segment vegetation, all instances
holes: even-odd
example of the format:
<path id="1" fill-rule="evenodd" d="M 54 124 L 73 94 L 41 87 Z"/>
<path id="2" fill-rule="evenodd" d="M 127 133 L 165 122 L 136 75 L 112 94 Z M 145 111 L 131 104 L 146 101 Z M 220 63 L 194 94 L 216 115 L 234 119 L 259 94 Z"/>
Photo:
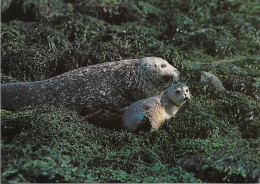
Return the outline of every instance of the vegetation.
<path id="1" fill-rule="evenodd" d="M 1 61 L 1 83 L 43 80 L 73 69 L 99 63 L 131 58 L 154 56 L 162 57 L 181 71 L 181 81 L 189 86 L 193 99 L 181 108 L 176 117 L 168 121 L 156 132 L 149 132 L 132 133 L 113 126 L 119 123 L 121 115 L 108 112 L 102 113 L 91 119 L 87 119 L 73 111 L 59 107 L 45 106 L 18 112 L 1 111 L 1 139 L 2 163 L 1 180 L 5 183 L 30 182 L 184 182 L 259 182 L 260 151 L 259 146 L 260 114 L 260 46 L 259 33 L 260 27 L 260 3 L 256 0 L 214 0 L 210 1 L 198 0 L 148 0 L 139 1 L 113 0 L 74 0 L 44 0 L 40 1 L 28 0 L 10 0 L 2 2 Z M 217 76 L 227 90 L 220 93 L 210 85 L 202 84 L 199 80 L 201 71 L 207 71 Z"/>

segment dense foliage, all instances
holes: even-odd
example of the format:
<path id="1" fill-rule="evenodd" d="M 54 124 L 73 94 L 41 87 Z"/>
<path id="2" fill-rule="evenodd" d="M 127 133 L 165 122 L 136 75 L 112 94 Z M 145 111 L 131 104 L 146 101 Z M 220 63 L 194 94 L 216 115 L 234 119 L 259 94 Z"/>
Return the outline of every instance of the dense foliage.
<path id="1" fill-rule="evenodd" d="M 193 99 L 182 107 L 175 118 L 168 121 L 156 132 L 131 133 L 112 125 L 118 125 L 121 115 L 108 112 L 102 113 L 91 119 L 61 107 L 45 106 L 18 112 L 1 111 L 1 164 L 1 182 L 149 182 L 259 182 L 260 151 L 259 146 L 260 112 L 260 41 L 259 37 L 260 23 L 260 3 L 256 0 L 186 0 L 145 0 L 141 1 L 111 0 L 41 0 L 8 0 L 2 2 L 1 45 L 1 83 L 43 80 L 76 68 L 99 63 L 131 58 L 154 56 L 162 57 L 181 71 L 181 81 L 189 86 Z M 210 85 L 199 82 L 201 71 L 207 71 L 217 76 L 227 90 L 220 92 Z"/>

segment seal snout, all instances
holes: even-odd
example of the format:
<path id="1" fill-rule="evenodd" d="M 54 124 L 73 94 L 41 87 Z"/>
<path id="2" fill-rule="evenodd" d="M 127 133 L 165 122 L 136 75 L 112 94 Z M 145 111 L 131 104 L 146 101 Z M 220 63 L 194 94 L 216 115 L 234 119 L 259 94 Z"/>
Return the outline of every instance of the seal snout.
<path id="1" fill-rule="evenodd" d="M 185 101 L 190 100 L 190 95 L 188 93 L 184 93 L 184 99 Z"/>
<path id="2" fill-rule="evenodd" d="M 190 97 L 186 97 L 188 96 L 184 97 L 185 102 L 186 101 L 189 101 L 190 99 Z"/>
<path id="3" fill-rule="evenodd" d="M 184 95 L 183 93 L 184 98 L 182 99 L 185 101 L 189 101 L 190 99 L 189 89 L 188 88 L 184 90 L 183 91 Z"/>
<path id="4" fill-rule="evenodd" d="M 180 76 L 180 72 L 175 68 L 172 70 L 167 72 L 167 74 L 163 76 L 163 78 L 166 82 L 170 82 L 174 81 L 175 82 L 179 81 Z"/>
<path id="5" fill-rule="evenodd" d="M 180 72 L 176 69 L 175 68 L 174 72 L 177 73 L 178 77 L 180 74 Z"/>
<path id="6" fill-rule="evenodd" d="M 174 69 L 173 80 L 175 80 L 176 82 L 179 81 L 180 76 L 180 73 L 176 68 Z"/>

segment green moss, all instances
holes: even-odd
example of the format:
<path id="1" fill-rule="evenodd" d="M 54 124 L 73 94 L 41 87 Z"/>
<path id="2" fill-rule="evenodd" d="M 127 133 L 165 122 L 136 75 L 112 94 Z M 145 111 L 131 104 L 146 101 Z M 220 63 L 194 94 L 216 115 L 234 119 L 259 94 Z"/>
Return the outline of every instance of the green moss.
<path id="1" fill-rule="evenodd" d="M 48 147 L 42 146 L 36 148 L 29 145 L 21 146 L 17 145 L 14 147 L 11 145 L 6 145 L 2 147 L 2 151 L 4 154 L 2 165 L 5 170 L 2 174 L 2 181 L 7 182 L 7 181 L 12 182 L 160 182 L 164 181 L 179 182 L 197 182 L 201 181 L 193 177 L 193 175 L 185 171 L 179 167 L 171 167 L 158 163 L 148 163 L 138 160 L 138 151 L 131 152 L 127 151 L 128 152 L 121 151 L 116 153 L 111 152 L 106 155 L 97 153 L 93 159 L 87 155 L 84 157 L 77 157 L 69 156 L 61 152 L 51 150 Z M 7 159 L 16 160 L 16 162 L 6 162 L 5 158 Z M 125 169 L 131 165 L 132 169 Z"/>
<path id="2" fill-rule="evenodd" d="M 165 11 L 165 18 L 168 22 L 161 21 L 163 25 L 165 24 L 167 28 L 162 35 L 165 39 L 171 39 L 172 44 L 177 45 L 184 54 L 186 53 L 189 58 L 195 61 L 202 58 L 194 58 L 194 50 L 197 50 L 204 54 L 218 58 L 237 55 L 259 54 L 256 48 L 259 48 L 259 44 L 257 41 L 257 30 L 259 25 L 254 23 L 255 13 L 260 11 L 256 7 L 253 11 L 249 8 L 255 4 L 255 2 L 247 2 L 246 5 L 241 1 L 207 1 L 203 2 L 199 1 L 176 1 L 172 3 L 166 1 L 160 5 L 169 11 Z M 245 16 L 250 18 L 245 20 Z M 232 9 L 232 11 L 228 10 Z"/>
<path id="3" fill-rule="evenodd" d="M 21 22 L 13 22 L 7 25 L 5 23 L 2 27 L 2 70 L 5 75 L 11 76 L 21 81 L 29 81 L 40 80 L 45 79 L 50 77 L 54 74 L 56 67 L 57 61 L 64 50 L 68 50 L 71 46 L 61 32 L 54 30 L 49 26 L 45 26 L 41 24 L 35 23 L 29 24 L 27 25 Z"/>
<path id="4" fill-rule="evenodd" d="M 22 181 L 20 175 L 27 181 L 32 182 L 39 181 L 43 182 L 46 181 L 67 182 L 84 181 L 82 174 L 87 175 L 94 181 L 103 182 L 125 182 L 129 181 L 134 182 L 152 182 L 154 177 L 150 177 L 156 173 L 157 177 L 157 181 L 188 182 L 197 181 L 192 174 L 186 172 L 179 168 L 161 162 L 161 157 L 150 148 L 145 149 L 143 146 L 149 140 L 143 140 L 142 136 L 122 131 L 118 132 L 96 127 L 85 122 L 78 115 L 73 112 L 63 109 L 48 107 L 16 113 L 7 112 L 3 112 L 2 117 L 3 119 L 2 130 L 5 131 L 12 129 L 21 129 L 13 139 L 8 141 L 15 145 L 23 145 L 23 147 L 18 146 L 15 151 L 11 144 L 2 148 L 8 158 L 17 158 L 17 155 L 22 154 L 17 161 L 19 165 L 12 162 L 4 162 L 5 171 L 2 175 L 5 181 L 9 179 L 12 180 Z M 2 135 L 5 142 L 10 135 Z M 14 173 L 10 172 L 14 169 L 18 171 Z M 81 172 L 75 172 L 79 169 Z M 59 165 L 63 165 L 61 169 Z M 181 177 L 177 176 L 181 173 Z"/>
<path id="5" fill-rule="evenodd" d="M 27 0 L 14 0 L 9 3 L 5 2 L 2 6 L 3 8 L 2 17 L 2 21 L 4 22 L 8 22 L 14 20 L 21 20 L 27 22 L 45 22 L 52 21 L 58 16 L 68 15 L 72 12 L 72 8 L 69 4 L 61 3 L 57 0 L 45 0 L 41 1 Z"/>
<path id="6" fill-rule="evenodd" d="M 188 171 L 192 171 L 196 173 L 196 175 L 200 175 L 203 180 L 209 182 L 217 181 L 218 182 L 257 182 L 259 177 L 259 152 L 257 149 L 260 140 L 228 139 L 209 139 L 205 140 L 197 139 L 184 139 L 179 142 L 182 148 L 179 153 L 182 155 L 198 152 L 194 157 L 184 157 L 177 162 Z"/>
<path id="7" fill-rule="evenodd" d="M 1 149 L 11 161 L 5 161 L 2 176 L 4 181 L 10 180 L 36 182 L 86 182 L 84 181 L 108 182 L 198 182 L 191 173 L 187 172 L 176 166 L 176 162 L 188 154 L 203 153 L 203 162 L 199 163 L 201 166 L 207 165 L 216 173 L 224 173 L 220 181 L 227 181 L 236 175 L 245 175 L 247 179 L 256 166 L 252 163 L 258 163 L 255 147 L 257 144 L 257 140 L 245 140 L 225 133 L 230 130 L 225 127 L 229 127 L 215 119 L 207 119 L 208 126 L 200 126 L 200 116 L 208 118 L 211 115 L 203 114 L 197 114 L 194 121 L 198 125 L 193 125 L 181 120 L 181 116 L 172 122 L 168 123 L 157 132 L 149 133 L 142 132 L 138 134 L 134 134 L 124 131 L 115 131 L 97 127 L 86 122 L 78 115 L 74 112 L 60 108 L 46 107 L 14 113 L 2 111 L 2 131 L 6 132 L 9 129 L 19 129 L 14 138 L 8 134 L 2 134 L 2 138 L 5 146 Z M 190 139 L 202 136 L 198 133 L 204 129 L 207 139 Z M 211 181 L 204 177 L 203 171 L 203 181 Z M 228 161 L 232 157 L 232 166 Z M 224 174 L 229 172 L 232 171 L 229 175 Z M 243 152 L 239 151 L 241 149 L 245 150 Z M 187 119 L 191 120 L 188 115 Z M 195 172 L 196 175 L 200 170 Z"/>
<path id="8" fill-rule="evenodd" d="M 76 10 L 83 14 L 90 15 L 96 18 L 98 18 L 107 22 L 113 24 L 119 25 L 125 22 L 130 22 L 137 21 L 140 16 L 142 16 L 142 12 L 139 9 L 134 2 L 130 1 L 129 2 L 109 1 L 101 1 L 101 2 L 90 0 L 92 1 L 80 2 L 75 6 Z"/>
<path id="9" fill-rule="evenodd" d="M 31 145 L 25 145 L 21 146 L 17 145 L 3 145 L 2 148 L 2 153 L 4 153 L 4 159 L 2 156 L 2 168 L 6 169 L 2 174 L 2 181 L 5 182 L 70 182 L 74 182 L 78 181 L 85 182 L 92 182 L 96 181 L 89 175 L 85 175 L 86 168 L 81 170 L 77 168 L 82 163 L 78 163 L 76 157 L 69 157 L 69 156 L 53 150 L 47 147 L 43 146 L 35 147 Z M 7 160 L 12 160 L 8 162 Z"/>

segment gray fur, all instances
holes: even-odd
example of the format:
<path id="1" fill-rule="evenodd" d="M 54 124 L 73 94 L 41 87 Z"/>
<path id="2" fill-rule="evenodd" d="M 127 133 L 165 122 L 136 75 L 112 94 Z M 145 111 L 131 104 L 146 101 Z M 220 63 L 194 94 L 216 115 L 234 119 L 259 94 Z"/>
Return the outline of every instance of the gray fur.
<path id="1" fill-rule="evenodd" d="M 33 82 L 1 84 L 2 92 L 2 108 L 8 110 L 19 110 L 23 109 L 27 106 L 33 107 L 38 105 L 49 104 L 56 106 L 60 106 L 61 105 L 81 112 L 88 113 L 103 109 L 111 110 L 125 107 L 135 101 L 158 93 L 168 81 L 164 80 L 165 77 L 169 77 L 175 82 L 179 76 L 179 72 L 166 61 L 160 58 L 154 57 L 146 57 L 148 58 L 126 60 L 99 64 L 81 68 L 68 72 L 46 80 Z M 160 63 L 161 62 L 167 63 L 167 68 L 163 75 L 159 68 L 155 68 L 155 64 Z"/>
<path id="2" fill-rule="evenodd" d="M 168 88 L 164 91 L 155 96 L 137 101 L 129 106 L 125 111 L 123 115 L 122 122 L 124 128 L 131 131 L 142 130 L 149 131 L 158 130 L 160 126 L 164 123 L 165 120 L 169 119 L 174 116 L 178 111 L 181 106 L 186 102 L 186 100 L 190 99 L 190 95 L 188 87 L 184 84 L 175 84 Z"/>

